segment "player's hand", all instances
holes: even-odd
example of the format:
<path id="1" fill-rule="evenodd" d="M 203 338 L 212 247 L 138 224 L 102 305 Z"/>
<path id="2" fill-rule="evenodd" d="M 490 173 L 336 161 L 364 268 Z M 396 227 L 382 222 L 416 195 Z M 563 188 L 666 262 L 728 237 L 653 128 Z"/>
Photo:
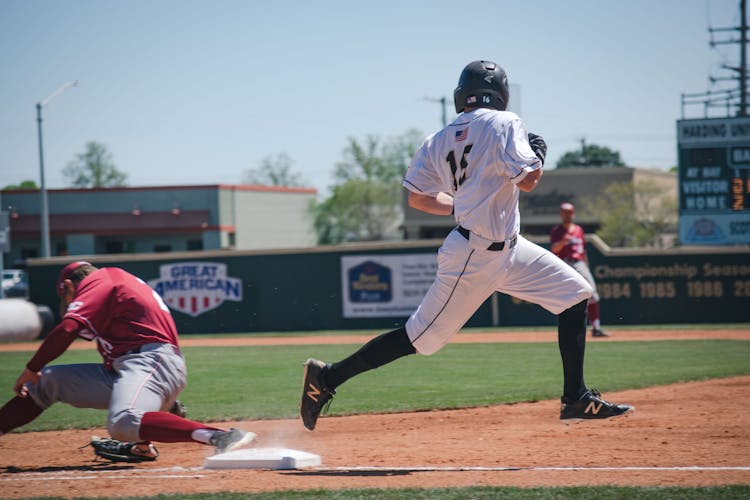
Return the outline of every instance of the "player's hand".
<path id="1" fill-rule="evenodd" d="M 542 164 L 544 164 L 545 159 L 547 151 L 547 147 L 546 143 L 542 137 L 538 135 L 532 133 L 528 133 L 528 139 L 531 147 L 537 157 L 541 160 Z"/>
<path id="2" fill-rule="evenodd" d="M 14 391 L 19 397 L 26 398 L 28 395 L 28 389 L 25 384 L 28 382 L 35 384 L 39 381 L 40 377 L 40 373 L 31 371 L 26 367 L 18 378 L 14 385 Z"/>

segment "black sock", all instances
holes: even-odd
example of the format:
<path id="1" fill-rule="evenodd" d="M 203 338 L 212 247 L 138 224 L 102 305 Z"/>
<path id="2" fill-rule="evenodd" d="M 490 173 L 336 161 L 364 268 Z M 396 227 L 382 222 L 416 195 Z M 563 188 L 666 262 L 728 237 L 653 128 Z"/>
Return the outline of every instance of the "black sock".
<path id="1" fill-rule="evenodd" d="M 327 388 L 334 389 L 349 379 L 365 371 L 377 368 L 404 356 L 416 353 L 406 333 L 405 327 L 397 329 L 379 336 L 369 341 L 353 354 L 341 361 L 333 364 L 324 371 L 323 375 Z"/>
<path id="2" fill-rule="evenodd" d="M 564 383 L 564 389 L 563 396 L 570 399 L 577 400 L 586 390 L 584 379 L 584 361 L 586 330 L 586 313 L 587 299 L 560 313 L 558 317 L 558 343 L 563 365 Z"/>

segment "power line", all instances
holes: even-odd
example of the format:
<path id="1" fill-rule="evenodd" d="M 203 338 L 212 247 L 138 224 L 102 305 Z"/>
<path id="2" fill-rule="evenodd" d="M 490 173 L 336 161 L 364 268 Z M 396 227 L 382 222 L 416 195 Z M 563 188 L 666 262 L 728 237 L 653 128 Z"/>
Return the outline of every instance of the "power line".
<path id="1" fill-rule="evenodd" d="M 709 76 L 709 80 L 712 85 L 720 82 L 731 81 L 737 81 L 737 87 L 733 89 L 722 88 L 701 93 L 689 94 L 682 93 L 681 98 L 681 106 L 682 118 L 685 119 L 685 106 L 703 105 L 704 111 L 704 117 L 708 117 L 709 111 L 715 108 L 725 108 L 728 117 L 736 109 L 736 116 L 748 116 L 748 100 L 747 83 L 748 79 L 747 60 L 748 27 L 746 13 L 746 0 L 740 0 L 740 21 L 739 26 L 715 28 L 709 27 L 708 31 L 710 36 L 709 46 L 714 49 L 721 45 L 739 45 L 740 51 L 739 66 L 731 66 L 725 63 L 721 65 L 721 69 L 730 71 L 730 76 Z M 716 39 L 713 35 L 727 32 L 739 32 L 739 38 L 732 37 L 723 39 Z"/>

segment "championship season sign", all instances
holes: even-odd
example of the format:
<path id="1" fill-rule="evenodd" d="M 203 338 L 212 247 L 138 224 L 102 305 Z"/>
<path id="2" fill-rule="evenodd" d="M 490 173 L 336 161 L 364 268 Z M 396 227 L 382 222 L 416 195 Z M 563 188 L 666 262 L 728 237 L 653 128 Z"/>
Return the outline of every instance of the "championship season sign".
<path id="1" fill-rule="evenodd" d="M 679 177 L 679 239 L 683 244 L 706 245 L 750 244 L 750 117 L 682 120 L 678 121 Z"/>
<path id="2" fill-rule="evenodd" d="M 395 317 L 408 316 L 414 311 L 434 280 L 437 270 L 437 259 L 435 254 L 403 254 L 401 255 L 362 255 L 341 257 L 342 294 L 342 308 L 344 318 Z"/>
<path id="3" fill-rule="evenodd" d="M 227 300 L 238 302 L 242 302 L 242 280 L 227 276 L 227 264 L 210 262 L 181 262 L 160 265 L 160 278 L 148 281 L 149 285 L 161 296 L 170 308 L 195 317 L 218 307 Z"/>

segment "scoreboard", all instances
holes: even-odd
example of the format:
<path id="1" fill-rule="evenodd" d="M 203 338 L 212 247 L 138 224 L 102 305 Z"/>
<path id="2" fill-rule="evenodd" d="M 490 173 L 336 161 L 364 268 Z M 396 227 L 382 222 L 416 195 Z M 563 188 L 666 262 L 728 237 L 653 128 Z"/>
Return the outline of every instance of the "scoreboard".
<path id="1" fill-rule="evenodd" d="M 677 121 L 679 184 L 679 238 L 682 244 L 713 245 L 750 244 L 750 117 L 732 118 L 714 118 L 681 120 Z"/>

